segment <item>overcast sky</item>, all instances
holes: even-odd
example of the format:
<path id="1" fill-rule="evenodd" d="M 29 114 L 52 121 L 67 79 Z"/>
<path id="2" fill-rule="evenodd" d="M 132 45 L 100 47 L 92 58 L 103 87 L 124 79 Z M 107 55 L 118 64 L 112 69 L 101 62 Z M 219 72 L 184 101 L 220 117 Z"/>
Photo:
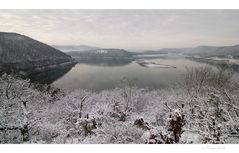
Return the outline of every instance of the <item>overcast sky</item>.
<path id="1" fill-rule="evenodd" d="M 209 45 L 218 46 L 239 44 L 239 10 L 155 10 L 0 10 L 0 31 L 7 32 L 15 32 L 26 35 L 50 45 L 87 45 L 111 48 L 138 49 L 156 49 L 172 47 L 194 47 L 200 45 Z"/>

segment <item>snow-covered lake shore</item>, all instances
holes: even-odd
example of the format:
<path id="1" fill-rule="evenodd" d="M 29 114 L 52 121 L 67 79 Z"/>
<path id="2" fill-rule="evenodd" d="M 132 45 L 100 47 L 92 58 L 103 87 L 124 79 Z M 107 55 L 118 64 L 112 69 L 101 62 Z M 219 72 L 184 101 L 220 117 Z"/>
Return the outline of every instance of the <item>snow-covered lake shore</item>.
<path id="1" fill-rule="evenodd" d="M 154 62 L 150 62 L 142 60 L 143 61 L 136 61 L 139 65 L 144 67 L 151 68 L 177 68 L 174 66 L 168 65 L 156 63 Z"/>

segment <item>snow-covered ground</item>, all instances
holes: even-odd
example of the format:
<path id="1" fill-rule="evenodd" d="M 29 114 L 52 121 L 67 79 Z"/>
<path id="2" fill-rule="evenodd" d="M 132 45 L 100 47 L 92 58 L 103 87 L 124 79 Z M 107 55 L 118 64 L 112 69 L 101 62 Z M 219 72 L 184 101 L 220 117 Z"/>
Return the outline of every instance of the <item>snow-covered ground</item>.
<path id="1" fill-rule="evenodd" d="M 143 60 L 138 60 L 137 63 L 141 66 L 149 68 L 177 68 L 174 66 L 168 65 L 156 63 L 154 62 L 150 62 Z"/>
<path id="2" fill-rule="evenodd" d="M 80 89 L 72 91 L 63 91 L 46 86 L 36 89 L 30 85 L 28 81 L 12 77 L 12 76 L 3 75 L 0 79 L 0 143 L 104 143 L 149 143 L 158 144 L 167 143 L 171 144 L 178 143 L 239 143 L 238 135 L 239 131 L 239 90 L 237 83 L 222 82 L 221 78 L 211 80 L 210 75 L 208 80 L 202 74 L 203 82 L 200 76 L 196 76 L 196 80 L 187 77 L 194 77 L 194 75 L 186 75 L 188 80 L 180 82 L 174 89 L 154 90 L 149 90 L 132 86 L 124 86 L 111 90 L 107 90 L 97 93 Z M 207 68 L 201 71 L 206 72 Z M 223 83 L 223 87 L 219 84 Z"/>
<path id="3" fill-rule="evenodd" d="M 234 64 L 239 65 L 239 59 L 229 58 L 215 57 L 209 57 L 207 58 L 199 56 L 194 56 L 194 58 L 202 58 L 208 60 L 212 60 L 220 62 L 220 61 L 223 62 L 230 64 Z"/>
<path id="4" fill-rule="evenodd" d="M 135 55 L 133 56 L 137 58 L 141 58 L 154 57 L 164 57 L 168 55 L 166 54 L 144 54 L 142 55 Z"/>
<path id="5" fill-rule="evenodd" d="M 99 49 L 101 50 L 97 50 L 96 53 L 103 54 L 107 54 L 109 52 L 107 50 Z"/>
<path id="6" fill-rule="evenodd" d="M 239 65 L 239 59 L 227 58 L 211 57 L 213 58 L 207 58 L 210 59 L 220 61 L 226 61 L 230 64 L 235 64 Z"/>

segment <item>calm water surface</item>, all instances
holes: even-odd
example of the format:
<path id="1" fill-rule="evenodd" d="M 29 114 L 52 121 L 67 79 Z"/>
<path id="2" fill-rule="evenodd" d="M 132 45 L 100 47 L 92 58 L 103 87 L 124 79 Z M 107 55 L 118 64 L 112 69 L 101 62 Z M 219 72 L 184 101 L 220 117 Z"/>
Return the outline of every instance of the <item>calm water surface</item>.
<path id="1" fill-rule="evenodd" d="M 149 68 L 140 66 L 136 61 L 129 63 L 97 63 L 91 62 L 93 63 L 79 63 L 63 76 L 52 83 L 53 86 L 61 88 L 70 89 L 78 89 L 80 88 L 89 90 L 98 91 L 106 89 L 111 89 L 119 86 L 120 81 L 125 78 L 129 80 L 134 80 L 135 84 L 139 87 L 150 88 L 148 89 L 163 88 L 172 86 L 182 78 L 182 74 L 186 71 L 185 67 L 193 67 L 210 66 L 210 65 L 193 61 L 188 59 L 182 58 L 167 58 L 165 59 L 151 59 L 145 61 L 154 62 L 160 64 L 175 66 L 177 68 Z"/>

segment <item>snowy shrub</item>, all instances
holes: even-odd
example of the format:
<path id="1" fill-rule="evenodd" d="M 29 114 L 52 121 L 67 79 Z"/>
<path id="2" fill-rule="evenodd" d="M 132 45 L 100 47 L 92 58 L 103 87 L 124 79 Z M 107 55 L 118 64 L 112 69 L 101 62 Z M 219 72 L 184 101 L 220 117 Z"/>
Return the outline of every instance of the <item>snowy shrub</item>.
<path id="1" fill-rule="evenodd" d="M 188 112 L 187 117 L 187 126 L 190 130 L 188 131 L 194 131 L 201 135 L 202 137 L 202 143 L 225 143 L 225 141 L 228 137 L 233 131 L 237 133 L 238 125 L 238 118 L 235 112 L 236 108 L 231 106 L 234 106 L 231 102 L 226 100 L 224 96 L 218 91 L 220 93 L 216 94 L 212 92 L 207 96 L 209 97 L 201 98 L 197 98 L 193 100 L 193 103 L 189 104 L 186 112 Z"/>
<path id="2" fill-rule="evenodd" d="M 199 92 L 203 92 L 209 85 L 209 87 L 213 87 L 219 89 L 227 87 L 230 84 L 233 73 L 233 71 L 229 70 L 228 69 L 219 67 L 215 70 L 211 68 L 207 67 L 203 67 L 193 68 L 190 69 L 186 67 L 187 72 L 183 75 L 183 79 L 181 83 L 179 83 L 180 86 L 184 88 L 187 92 L 189 94 L 196 94 Z"/>
<path id="3" fill-rule="evenodd" d="M 203 139 L 202 135 L 201 135 L 194 131 L 184 131 L 181 136 L 180 141 L 179 143 L 184 144 L 198 144 L 202 143 Z"/>
<path id="4" fill-rule="evenodd" d="M 173 138 L 172 133 L 171 131 L 167 131 L 165 128 L 161 127 L 159 127 L 151 129 L 145 133 L 144 134 L 142 137 L 145 141 L 146 144 L 172 144 L 174 143 L 174 139 Z"/>
<path id="5" fill-rule="evenodd" d="M 144 132 L 144 130 L 140 128 L 135 127 L 132 123 L 124 122 L 117 122 L 113 124 L 103 124 L 102 127 L 96 130 L 96 134 L 86 138 L 82 143 L 90 143 L 97 144 L 95 143 L 114 144 L 123 144 L 134 143 L 132 144 L 139 143 L 144 143 L 143 139 L 141 138 Z"/>
<path id="6" fill-rule="evenodd" d="M 126 121 L 126 115 L 127 115 L 125 111 L 126 111 L 123 106 L 120 106 L 120 104 L 116 102 L 113 106 L 113 110 L 114 111 L 110 112 L 110 117 L 116 118 L 118 121 Z"/>
<path id="7" fill-rule="evenodd" d="M 185 124 L 185 119 L 184 115 L 182 111 L 178 109 L 174 110 L 174 111 L 170 113 L 169 118 L 165 121 L 167 122 L 166 127 L 168 130 L 168 131 L 172 132 L 173 136 L 173 141 L 176 143 L 178 143 L 182 133 L 183 133 L 183 127 Z"/>
<path id="8" fill-rule="evenodd" d="M 41 112 L 44 108 L 40 106 L 45 104 L 45 100 L 48 99 L 48 96 L 32 88 L 30 83 L 28 80 L 24 80 L 17 78 L 4 74 L 0 79 L 0 94 L 1 92 L 0 99 L 1 99 L 0 104 L 0 132 L 3 133 L 1 138 L 2 142 L 7 141 L 7 143 L 15 143 L 15 140 L 9 142 L 10 138 L 6 138 L 12 135 L 7 133 L 13 133 L 12 137 L 17 137 L 14 133 L 18 133 L 18 143 L 23 142 L 25 143 L 31 140 L 31 139 L 37 132 L 39 130 L 38 127 L 40 125 L 41 117 Z M 6 137 L 4 136 L 9 135 Z"/>
<path id="9" fill-rule="evenodd" d="M 134 123 L 134 125 L 138 127 L 139 128 L 145 129 L 146 130 L 150 130 L 150 127 L 148 122 L 144 122 L 143 118 L 139 118 L 141 119 L 136 119 Z"/>
<path id="10" fill-rule="evenodd" d="M 183 132 L 183 127 L 185 124 L 184 114 L 183 114 L 182 110 L 176 109 L 174 110 L 168 114 L 168 117 L 165 122 L 166 122 L 165 125 L 167 126 L 163 126 L 151 127 L 147 126 L 149 131 L 146 132 L 143 137 L 145 141 L 145 143 L 152 144 L 168 144 L 179 143 L 179 141 Z M 139 123 L 143 122 L 143 120 L 136 120 L 139 125 L 138 121 Z M 141 127 L 143 126 L 140 123 Z"/>
<path id="11" fill-rule="evenodd" d="M 230 73 L 223 71 L 219 71 L 213 72 L 207 68 L 195 70 L 187 74 L 182 86 L 172 89 L 149 90 L 145 89 L 139 89 L 129 82 L 119 88 L 109 90 L 105 90 L 97 93 L 80 89 L 73 91 L 64 91 L 46 86 L 39 86 L 22 79 L 8 75 L 4 75 L 0 77 L 0 143 L 105 143 L 139 143 L 162 144 L 189 143 L 239 143 L 239 95 L 238 85 L 230 80 Z M 222 86 L 221 81 L 226 85 Z"/>

